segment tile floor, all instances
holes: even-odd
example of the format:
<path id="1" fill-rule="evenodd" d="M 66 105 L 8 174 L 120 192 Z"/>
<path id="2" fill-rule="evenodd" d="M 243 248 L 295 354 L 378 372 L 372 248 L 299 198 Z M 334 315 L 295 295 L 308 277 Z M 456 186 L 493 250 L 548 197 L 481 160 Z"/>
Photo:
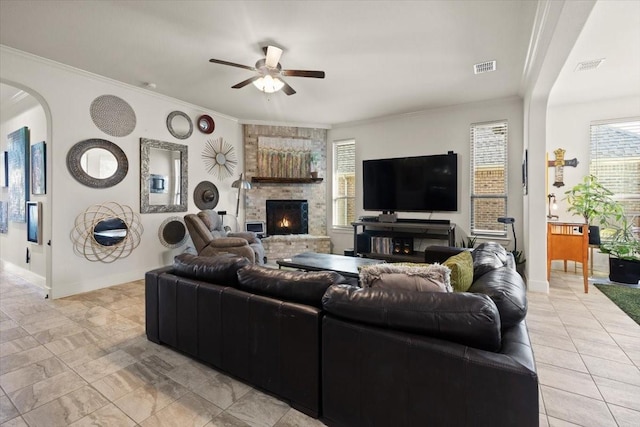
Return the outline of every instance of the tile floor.
<path id="1" fill-rule="evenodd" d="M 0 426 L 210 426 L 319 426 L 323 424 L 302 414 L 276 399 L 167 348 L 148 342 L 144 334 L 144 285 L 138 281 L 58 300 L 45 300 L 43 291 L 7 271 L 0 271 Z M 540 426 L 640 426 L 640 328 L 593 286 L 585 296 L 580 276 L 553 271 L 550 295 L 529 293 L 528 323 L 540 379 Z"/>

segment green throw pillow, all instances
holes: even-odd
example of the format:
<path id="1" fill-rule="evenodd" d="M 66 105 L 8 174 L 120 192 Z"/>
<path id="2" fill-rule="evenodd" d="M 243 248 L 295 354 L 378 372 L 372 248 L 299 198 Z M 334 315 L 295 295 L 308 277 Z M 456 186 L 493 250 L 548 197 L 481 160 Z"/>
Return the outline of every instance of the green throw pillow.
<path id="1" fill-rule="evenodd" d="M 466 292 L 470 287 L 473 281 L 473 260 L 470 251 L 463 251 L 447 259 L 442 265 L 447 266 L 451 271 L 450 282 L 455 292 Z"/>

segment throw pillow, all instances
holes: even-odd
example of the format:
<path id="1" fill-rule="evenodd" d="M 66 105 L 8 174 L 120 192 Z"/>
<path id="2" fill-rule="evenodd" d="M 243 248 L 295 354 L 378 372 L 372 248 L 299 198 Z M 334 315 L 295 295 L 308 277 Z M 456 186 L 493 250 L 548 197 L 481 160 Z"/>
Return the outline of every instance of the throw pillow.
<path id="1" fill-rule="evenodd" d="M 456 292 L 467 292 L 473 282 L 474 268 L 472 254 L 468 251 L 464 251 L 447 259 L 443 264 L 451 270 L 451 285 Z"/>
<path id="2" fill-rule="evenodd" d="M 427 264 L 411 265 L 405 265 L 381 263 L 362 267 L 360 270 L 360 282 L 362 287 L 428 292 L 451 292 L 452 290 L 450 283 L 450 272 L 449 268 L 437 264 L 431 265 Z"/>

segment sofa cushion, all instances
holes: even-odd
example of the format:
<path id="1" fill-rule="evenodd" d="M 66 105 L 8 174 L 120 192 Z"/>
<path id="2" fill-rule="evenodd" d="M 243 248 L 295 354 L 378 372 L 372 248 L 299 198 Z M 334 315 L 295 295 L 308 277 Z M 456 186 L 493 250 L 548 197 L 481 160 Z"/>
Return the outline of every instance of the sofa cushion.
<path id="1" fill-rule="evenodd" d="M 238 281 L 237 276 L 237 271 L 251 263 L 244 257 L 240 257 L 236 255 L 227 253 L 214 256 L 199 256 L 187 253 L 183 253 L 174 258 L 173 271 L 176 275 L 204 281 L 216 284 L 230 286 L 236 286 Z"/>
<path id="2" fill-rule="evenodd" d="M 323 295 L 329 286 L 346 282 L 345 278 L 337 272 L 327 271 L 309 272 L 291 271 L 268 268 L 256 265 L 251 265 L 238 271 L 238 284 L 236 288 L 249 292 L 272 297 L 287 301 L 305 304 L 321 308 Z"/>
<path id="3" fill-rule="evenodd" d="M 519 274 L 511 268 L 505 266 L 488 272 L 475 280 L 471 287 L 469 288 L 469 292 L 476 293 L 481 293 L 489 296 L 495 303 L 500 313 L 502 328 L 508 328 L 521 322 L 526 315 L 527 309 L 526 288 L 523 280 Z"/>
<path id="4" fill-rule="evenodd" d="M 436 245 L 429 245 L 425 250 L 425 263 L 442 263 L 452 256 L 453 256 L 463 251 L 469 252 L 473 249 Z"/>
<path id="5" fill-rule="evenodd" d="M 370 287 L 374 288 L 429 292 L 451 292 L 452 290 L 449 277 L 450 273 L 449 269 L 437 264 L 432 265 L 428 264 L 414 264 L 406 263 L 392 264 L 383 263 L 364 266 L 360 268 L 360 282 L 362 287 Z"/>
<path id="6" fill-rule="evenodd" d="M 370 288 L 361 288 L 345 285 L 336 285 L 329 288 L 323 298 L 323 307 L 328 313 L 342 318 L 380 327 L 434 337 L 485 350 L 498 351 L 501 346 L 500 316 L 495 303 L 486 295 L 466 293 L 415 292 Z"/>
<path id="7" fill-rule="evenodd" d="M 448 267 L 451 271 L 450 279 L 453 290 L 459 292 L 467 292 L 473 281 L 474 267 L 471 252 L 467 251 L 463 251 L 449 258 L 443 262 L 444 266 Z"/>
<path id="8" fill-rule="evenodd" d="M 472 254 L 474 267 L 474 278 L 477 279 L 487 272 L 504 266 L 508 266 L 512 264 L 510 259 L 511 255 L 502 245 L 494 242 L 486 242 L 481 244 L 473 250 Z"/>

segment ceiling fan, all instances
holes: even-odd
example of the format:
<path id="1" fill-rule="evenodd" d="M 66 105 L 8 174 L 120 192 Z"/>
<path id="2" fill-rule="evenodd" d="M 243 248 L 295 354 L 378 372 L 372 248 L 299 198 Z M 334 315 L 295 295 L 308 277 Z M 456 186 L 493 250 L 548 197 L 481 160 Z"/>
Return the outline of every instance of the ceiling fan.
<path id="1" fill-rule="evenodd" d="M 294 89 L 282 79 L 282 76 L 318 78 L 323 79 L 325 75 L 324 71 L 296 70 L 283 70 L 279 61 L 284 50 L 274 46 L 267 46 L 262 49 L 265 54 L 265 58 L 257 61 L 254 67 L 244 65 L 217 59 L 210 59 L 209 62 L 241 68 L 257 72 L 256 75 L 231 87 L 237 89 L 242 88 L 252 83 L 260 90 L 267 93 L 273 93 L 281 89 L 288 95 L 292 95 L 296 93 Z"/>

